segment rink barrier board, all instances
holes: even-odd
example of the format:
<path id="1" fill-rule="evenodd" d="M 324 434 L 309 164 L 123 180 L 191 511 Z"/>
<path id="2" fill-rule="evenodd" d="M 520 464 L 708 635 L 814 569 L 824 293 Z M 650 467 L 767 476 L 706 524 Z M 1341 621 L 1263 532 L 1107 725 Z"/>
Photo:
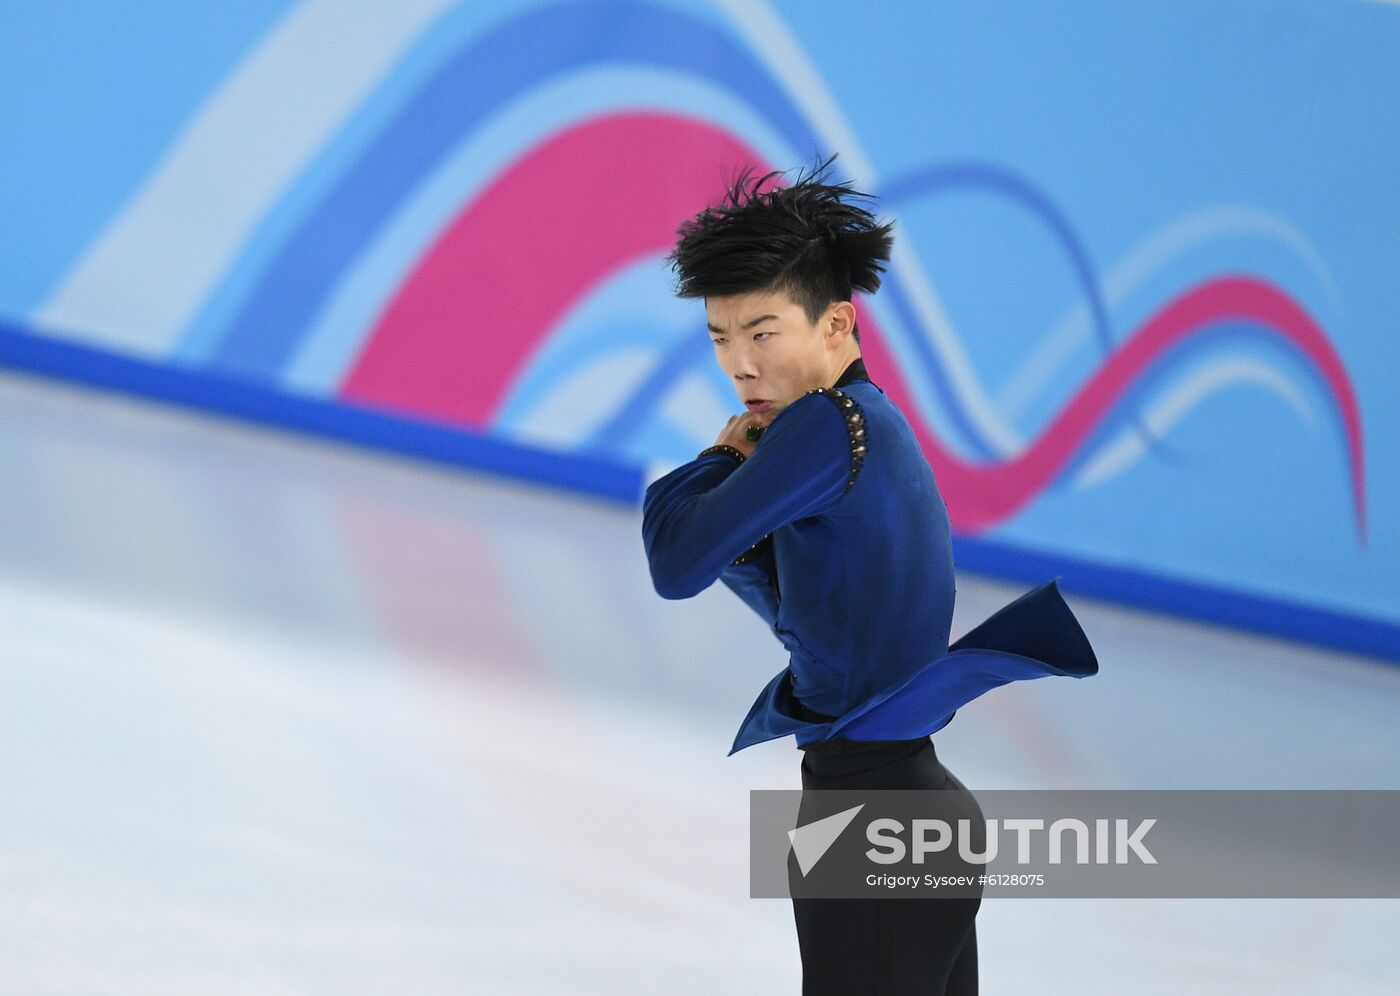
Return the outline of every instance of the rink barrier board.
<path id="1" fill-rule="evenodd" d="M 0 322 L 0 365 L 24 373 L 99 388 L 438 463 L 638 506 L 645 485 L 643 468 L 605 458 L 561 452 L 359 406 L 289 394 L 245 381 L 174 367 L 29 332 L 11 323 Z M 1112 602 L 1375 657 L 1400 665 L 1400 624 L 1267 596 L 955 533 L 953 539 L 957 569 L 1032 584 L 1058 576 L 1062 590 Z"/>

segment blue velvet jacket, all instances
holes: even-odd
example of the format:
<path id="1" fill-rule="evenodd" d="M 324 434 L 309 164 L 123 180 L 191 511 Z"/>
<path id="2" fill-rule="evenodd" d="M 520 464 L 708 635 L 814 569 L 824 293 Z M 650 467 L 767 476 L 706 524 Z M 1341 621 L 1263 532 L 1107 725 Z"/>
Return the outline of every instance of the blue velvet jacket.
<path id="1" fill-rule="evenodd" d="M 767 623 L 789 653 L 789 664 L 766 685 L 745 717 L 729 753 L 792 733 L 804 749 L 839 740 L 873 741 L 918 738 L 943 728 L 962 705 L 1002 683 L 1054 674 L 1084 677 L 1098 672 L 1094 651 L 1052 579 L 1009 603 L 950 647 L 948 639 L 956 592 L 947 509 L 917 439 L 902 412 L 870 378 L 857 357 L 832 387 L 810 391 L 779 412 L 748 459 L 721 452 L 702 455 L 648 485 L 643 502 L 643 538 L 655 591 L 667 599 L 688 598 L 720 579 Z"/>

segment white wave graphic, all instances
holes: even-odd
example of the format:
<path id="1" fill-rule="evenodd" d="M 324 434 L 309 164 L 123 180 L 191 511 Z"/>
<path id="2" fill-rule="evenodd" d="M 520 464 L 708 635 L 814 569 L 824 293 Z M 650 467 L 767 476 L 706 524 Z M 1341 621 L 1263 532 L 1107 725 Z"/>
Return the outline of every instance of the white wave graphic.
<path id="1" fill-rule="evenodd" d="M 1241 204 L 1195 210 L 1160 227 L 1108 268 L 1101 284 L 1107 310 L 1115 311 L 1155 274 L 1192 250 L 1215 240 L 1243 235 L 1256 235 L 1270 238 L 1291 250 L 1304 262 L 1327 292 L 1330 307 L 1339 315 L 1341 310 L 1337 287 L 1319 252 L 1300 232 L 1273 214 Z M 996 405 L 1016 420 L 1052 385 L 1063 380 L 1065 367 L 1095 334 L 1088 302 L 1082 300 L 1066 311 L 1034 350 L 1027 354 L 996 391 Z"/>
<path id="2" fill-rule="evenodd" d="M 735 402 L 722 396 L 700 371 L 692 371 L 681 379 L 666 395 L 659 408 L 661 415 L 675 428 L 688 436 L 701 448 L 711 445 L 734 412 Z"/>
<path id="3" fill-rule="evenodd" d="M 1251 383 L 1266 387 L 1285 399 L 1305 423 L 1312 425 L 1315 420 L 1311 406 L 1288 379 L 1271 366 L 1254 360 L 1236 358 L 1215 362 L 1193 373 L 1156 399 L 1143 415 L 1143 421 L 1156 436 L 1163 436 L 1205 397 L 1226 387 L 1242 383 Z M 1072 480 L 1076 491 L 1100 484 L 1121 473 L 1138 460 L 1147 450 L 1139 432 L 1129 426 L 1100 449 L 1095 457 L 1080 469 Z"/>
<path id="4" fill-rule="evenodd" d="M 828 146 L 839 151 L 843 170 L 860 188 L 878 189 L 878 173 L 823 79 L 776 11 L 763 0 L 716 0 L 747 41 L 753 54 L 765 63 Z M 965 414 L 978 434 L 1005 455 L 1015 452 L 1025 444 L 987 392 L 959 338 L 945 308 L 919 260 L 914 246 L 906 239 L 896 239 L 889 269 L 903 281 L 920 327 L 902 330 L 906 336 L 930 335 L 938 359 Z M 936 392 L 907 343 L 900 343 L 895 327 L 887 324 L 889 345 L 920 400 L 936 398 Z M 938 418 L 937 423 L 947 425 L 947 418 Z"/>
<path id="5" fill-rule="evenodd" d="M 903 330 L 907 336 L 928 334 L 958 402 L 977 432 L 1004 460 L 1024 450 L 1028 440 L 1014 427 L 1014 418 L 1026 410 L 1055 379 L 1093 331 L 1087 301 L 1078 304 L 1052 326 L 1051 331 L 992 396 L 982 382 L 914 248 L 907 240 L 897 240 L 890 268 L 902 279 L 921 328 Z M 755 55 L 763 60 L 830 147 L 840 150 L 846 174 L 872 190 L 878 187 L 877 173 L 826 84 L 779 15 L 764 0 L 716 0 L 747 40 Z M 1104 285 L 1106 308 L 1118 305 L 1153 273 L 1200 243 L 1225 236 L 1255 234 L 1270 236 L 1299 254 L 1336 302 L 1336 286 L 1319 253 L 1301 233 L 1270 213 L 1244 205 L 1195 212 L 1153 233 L 1137 250 L 1110 269 Z M 920 375 L 921 367 L 898 336 L 890 335 L 890 347 L 925 399 L 935 396 L 931 385 Z M 1278 376 L 1268 383 L 1285 384 Z"/>
<path id="6" fill-rule="evenodd" d="M 30 318 L 35 327 L 118 347 L 124 351 L 160 356 L 167 354 L 232 263 L 266 212 L 391 71 L 402 54 L 453 0 L 359 0 L 350 12 L 341 0 L 307 0 L 291 10 L 202 104 L 149 176 Z M 314 80 L 314 85 L 299 86 L 293 100 L 287 98 L 288 80 Z M 228 182 L 230 162 L 238 163 L 237 183 Z"/>
<path id="7" fill-rule="evenodd" d="M 779 137 L 740 100 L 708 82 L 676 73 L 611 66 L 586 69 L 552 78 L 520 95 L 464 136 L 408 196 L 337 281 L 283 373 L 283 386 L 309 393 L 328 393 L 345 375 L 371 327 L 411 269 L 451 220 L 510 164 L 559 131 L 588 118 L 614 112 L 683 110 L 688 117 L 736 133 L 763 155 L 774 157 L 791 153 Z"/>
<path id="8" fill-rule="evenodd" d="M 566 449 L 575 449 L 620 409 L 655 369 L 661 357 L 660 350 L 644 347 L 625 347 L 605 352 L 576 367 L 554 385 L 551 391 L 511 428 L 511 434 L 523 440 Z"/>

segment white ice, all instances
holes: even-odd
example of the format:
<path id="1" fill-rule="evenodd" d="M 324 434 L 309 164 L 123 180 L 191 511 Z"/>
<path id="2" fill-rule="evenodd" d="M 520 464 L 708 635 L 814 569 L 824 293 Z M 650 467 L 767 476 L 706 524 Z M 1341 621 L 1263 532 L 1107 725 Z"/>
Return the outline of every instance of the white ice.
<path id="1" fill-rule="evenodd" d="M 788 739 L 725 755 L 757 690 L 785 664 L 772 634 L 721 585 L 683 603 L 660 600 L 648 584 L 638 510 L 81 388 L 0 374 L 0 950 L 0 992 L 39 994 L 797 994 L 801 975 L 789 903 L 748 898 L 748 789 L 797 788 L 800 754 Z M 1103 666 L 1091 680 L 1048 679 L 999 689 L 964 709 L 935 740 L 941 758 L 970 788 L 1393 788 L 1400 784 L 1400 666 L 1095 602 L 1068 592 Z M 1392 940 L 1400 934 L 1400 901 L 1362 900 L 985 900 L 977 922 L 983 993 L 1390 993 L 1400 990 Z M 1030 586 L 961 575 L 954 637 Z"/>

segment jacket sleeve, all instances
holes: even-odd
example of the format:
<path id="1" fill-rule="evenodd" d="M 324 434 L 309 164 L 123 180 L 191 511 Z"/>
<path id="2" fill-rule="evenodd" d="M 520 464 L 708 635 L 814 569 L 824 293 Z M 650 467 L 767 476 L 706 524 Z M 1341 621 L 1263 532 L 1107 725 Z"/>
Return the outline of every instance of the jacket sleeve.
<path id="1" fill-rule="evenodd" d="M 852 467 L 851 443 L 842 411 L 829 398 L 811 392 L 797 399 L 774 419 L 749 458 L 740 463 L 734 457 L 717 452 L 691 461 L 649 485 L 643 500 L 643 538 L 655 590 L 666 599 L 690 598 L 711 585 L 728 565 L 779 526 L 828 510 L 844 495 Z"/>

